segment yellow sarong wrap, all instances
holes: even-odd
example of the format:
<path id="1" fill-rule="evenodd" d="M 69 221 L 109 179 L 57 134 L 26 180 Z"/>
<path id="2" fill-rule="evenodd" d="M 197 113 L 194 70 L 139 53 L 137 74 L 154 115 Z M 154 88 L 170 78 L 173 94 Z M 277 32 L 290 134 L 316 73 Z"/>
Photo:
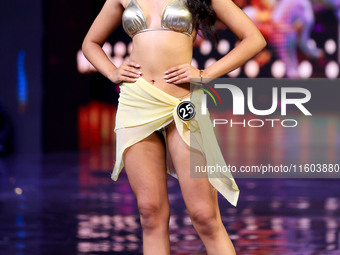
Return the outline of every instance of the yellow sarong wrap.
<path id="1" fill-rule="evenodd" d="M 204 156 L 205 162 L 207 166 L 226 166 L 224 159 L 218 144 L 210 117 L 209 112 L 205 115 L 198 114 L 198 110 L 201 106 L 200 102 L 203 91 L 199 89 L 193 89 L 191 97 L 181 100 L 169 94 L 154 86 L 140 76 L 135 83 L 125 82 L 121 83 L 117 109 L 115 126 L 116 138 L 116 160 L 111 177 L 115 182 L 124 166 L 123 157 L 124 151 L 129 147 L 153 133 L 153 132 L 166 126 L 174 121 L 179 134 L 188 146 L 201 152 Z M 232 205 L 236 207 L 240 191 L 234 179 L 229 171 L 221 172 L 206 171 L 206 175 L 213 187 L 219 191 Z M 183 100 L 187 100 L 194 104 L 196 111 L 194 118 L 188 121 L 182 120 L 177 113 L 177 107 Z M 167 165 L 166 171 L 173 176 L 177 178 L 176 172 Z M 166 136 L 164 129 L 162 132 L 164 137 Z"/>

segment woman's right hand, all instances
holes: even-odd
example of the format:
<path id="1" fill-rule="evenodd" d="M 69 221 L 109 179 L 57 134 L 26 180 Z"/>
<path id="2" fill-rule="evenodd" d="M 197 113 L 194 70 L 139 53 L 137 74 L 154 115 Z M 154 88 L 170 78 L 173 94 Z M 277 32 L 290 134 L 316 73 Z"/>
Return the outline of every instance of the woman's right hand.
<path id="1" fill-rule="evenodd" d="M 134 62 L 129 60 L 125 60 L 119 67 L 112 72 L 108 78 L 114 83 L 118 84 L 125 81 L 126 82 L 135 82 L 137 79 L 142 73 L 140 70 L 140 65 Z"/>

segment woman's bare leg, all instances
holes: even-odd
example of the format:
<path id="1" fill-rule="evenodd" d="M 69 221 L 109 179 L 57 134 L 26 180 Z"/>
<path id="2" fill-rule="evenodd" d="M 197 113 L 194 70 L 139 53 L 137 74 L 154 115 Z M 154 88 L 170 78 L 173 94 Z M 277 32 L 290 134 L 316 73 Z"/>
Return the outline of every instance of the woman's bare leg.
<path id="1" fill-rule="evenodd" d="M 136 197 L 143 231 L 143 255 L 170 255 L 169 224 L 170 210 L 167 190 L 165 156 L 165 145 L 163 139 L 155 132 L 148 137 L 128 148 L 124 156 L 125 160 L 125 169 L 128 176 L 129 182 Z"/>
<path id="2" fill-rule="evenodd" d="M 190 147 L 183 141 L 176 128 L 173 121 L 167 128 L 167 140 L 169 152 L 175 168 L 185 203 L 194 227 L 198 233 L 201 239 L 204 244 L 209 255 L 231 255 L 236 254 L 234 247 L 230 239 L 222 222 L 218 204 L 217 191 L 212 186 L 207 178 L 190 178 Z"/>

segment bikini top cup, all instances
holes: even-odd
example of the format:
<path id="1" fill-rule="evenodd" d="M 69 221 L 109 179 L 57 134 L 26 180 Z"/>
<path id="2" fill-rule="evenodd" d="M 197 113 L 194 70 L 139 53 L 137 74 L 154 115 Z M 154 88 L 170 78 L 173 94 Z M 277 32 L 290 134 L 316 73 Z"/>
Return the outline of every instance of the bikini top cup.
<path id="1" fill-rule="evenodd" d="M 147 28 L 146 19 L 142 10 L 140 6 L 136 0 L 130 0 L 122 15 L 122 22 L 123 28 L 128 35 L 132 38 L 135 34 L 148 31 L 155 30 L 169 30 L 184 33 L 192 38 L 193 27 L 192 20 L 192 16 L 191 12 L 187 8 L 185 0 L 170 0 L 163 9 L 161 16 L 161 28 Z"/>

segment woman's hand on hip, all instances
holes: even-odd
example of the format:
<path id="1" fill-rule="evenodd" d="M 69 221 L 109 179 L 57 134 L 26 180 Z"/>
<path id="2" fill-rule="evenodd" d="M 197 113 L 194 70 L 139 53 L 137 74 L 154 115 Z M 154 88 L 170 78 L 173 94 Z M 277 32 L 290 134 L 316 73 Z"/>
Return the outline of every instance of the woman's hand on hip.
<path id="1" fill-rule="evenodd" d="M 125 60 L 119 67 L 112 72 L 108 78 L 114 83 L 118 84 L 125 81 L 128 82 L 135 82 L 137 79 L 142 73 L 139 69 L 140 65 L 134 62 L 129 60 Z"/>
<path id="2" fill-rule="evenodd" d="M 174 84 L 188 83 L 190 82 L 190 78 L 200 78 L 200 70 L 196 68 L 189 64 L 183 64 L 176 66 L 169 69 L 164 73 L 167 74 L 163 77 L 166 81 L 166 82 Z"/>

